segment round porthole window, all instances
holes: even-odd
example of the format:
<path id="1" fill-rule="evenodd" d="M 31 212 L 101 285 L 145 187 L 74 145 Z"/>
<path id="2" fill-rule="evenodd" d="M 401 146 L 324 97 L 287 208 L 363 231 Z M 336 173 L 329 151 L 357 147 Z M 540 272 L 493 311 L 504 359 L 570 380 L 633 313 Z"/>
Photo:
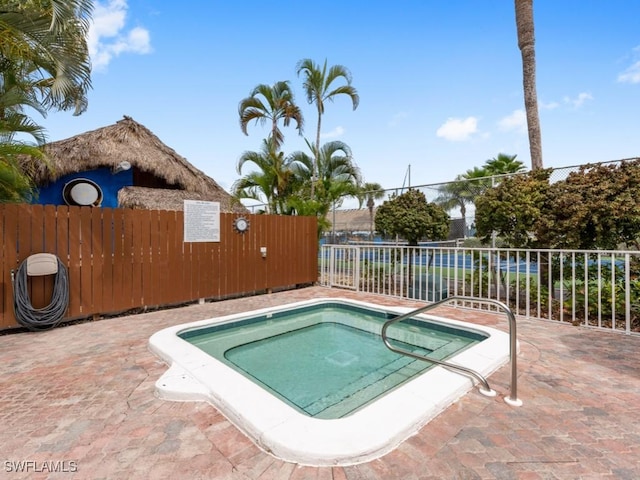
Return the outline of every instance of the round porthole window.
<path id="1" fill-rule="evenodd" d="M 98 206 L 101 204 L 103 197 L 103 193 L 100 187 L 93 181 L 85 178 L 78 178 L 66 183 L 63 189 L 63 198 L 66 204 L 72 206 Z"/>

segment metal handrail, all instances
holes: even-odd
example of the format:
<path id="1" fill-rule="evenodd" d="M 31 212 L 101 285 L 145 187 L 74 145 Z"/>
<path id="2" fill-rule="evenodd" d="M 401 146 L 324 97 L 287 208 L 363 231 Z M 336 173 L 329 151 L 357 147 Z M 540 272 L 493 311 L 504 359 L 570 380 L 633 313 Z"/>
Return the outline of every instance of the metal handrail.
<path id="1" fill-rule="evenodd" d="M 522 405 L 522 401 L 517 398 L 517 342 L 516 321 L 515 316 L 509 307 L 505 304 L 497 300 L 458 296 L 452 296 L 419 308 L 403 315 L 394 318 L 385 322 L 383 326 L 381 335 L 386 347 L 395 352 L 404 355 L 420 360 L 428 361 L 469 375 L 476 379 L 482 384 L 481 393 L 488 396 L 495 396 L 495 391 L 492 390 L 487 381 L 482 375 L 469 368 L 420 355 L 394 347 L 390 343 L 386 332 L 391 325 L 432 309 L 444 304 L 459 301 L 490 304 L 496 305 L 504 311 L 509 321 L 510 351 L 511 380 L 509 397 L 505 397 L 505 402 L 511 405 L 518 406 Z"/>

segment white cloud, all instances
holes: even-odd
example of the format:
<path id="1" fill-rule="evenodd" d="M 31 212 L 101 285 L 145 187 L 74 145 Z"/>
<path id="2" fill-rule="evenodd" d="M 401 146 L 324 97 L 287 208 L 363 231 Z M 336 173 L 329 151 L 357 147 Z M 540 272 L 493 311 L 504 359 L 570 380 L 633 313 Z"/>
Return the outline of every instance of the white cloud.
<path id="1" fill-rule="evenodd" d="M 441 126 L 437 129 L 436 134 L 439 137 L 452 141 L 465 141 L 469 139 L 471 135 L 477 132 L 477 119 L 474 117 L 468 117 L 464 119 L 454 118 L 450 118 Z"/>
<path id="2" fill-rule="evenodd" d="M 640 83 L 640 60 L 628 68 L 625 72 L 621 73 L 618 77 L 618 81 L 624 83 L 630 83 L 634 84 L 636 83 Z"/>
<path id="3" fill-rule="evenodd" d="M 625 83 L 629 83 L 633 84 L 640 83 L 640 60 L 635 60 L 625 71 L 618 75 L 617 82 Z M 640 56 L 640 46 L 633 49 L 633 53 L 634 57 Z"/>
<path id="4" fill-rule="evenodd" d="M 339 137 L 343 135 L 345 131 L 343 127 L 339 126 L 329 132 L 320 134 L 321 138 L 334 138 Z"/>
<path id="5" fill-rule="evenodd" d="M 593 98 L 591 94 L 590 93 L 582 92 L 575 98 L 564 97 L 564 99 L 563 99 L 565 103 L 570 104 L 577 108 L 581 107 L 587 100 L 592 100 Z"/>
<path id="6" fill-rule="evenodd" d="M 553 110 L 559 107 L 561 105 L 557 102 L 552 102 L 554 101 L 546 103 L 544 102 L 540 102 L 538 103 L 540 108 L 546 110 Z"/>
<path id="7" fill-rule="evenodd" d="M 512 131 L 527 132 L 526 115 L 525 110 L 519 109 L 514 111 L 509 115 L 499 120 L 498 125 L 499 129 L 505 131 Z"/>
<path id="8" fill-rule="evenodd" d="M 148 30 L 141 27 L 135 27 L 126 31 L 127 0 L 109 0 L 105 3 L 96 2 L 94 6 L 93 21 L 88 34 L 87 42 L 94 70 L 104 70 L 113 58 L 125 53 L 145 54 L 151 52 L 150 37 Z"/>
<path id="9" fill-rule="evenodd" d="M 395 114 L 394 114 L 388 124 L 389 127 L 394 127 L 400 124 L 404 119 L 408 118 L 408 114 L 405 112 L 399 112 Z"/>

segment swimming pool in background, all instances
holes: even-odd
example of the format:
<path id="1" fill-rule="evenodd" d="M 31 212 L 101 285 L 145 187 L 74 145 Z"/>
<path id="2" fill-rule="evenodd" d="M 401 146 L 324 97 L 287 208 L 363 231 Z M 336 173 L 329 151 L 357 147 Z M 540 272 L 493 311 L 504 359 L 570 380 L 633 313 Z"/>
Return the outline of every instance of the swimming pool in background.
<path id="1" fill-rule="evenodd" d="M 308 465 L 346 465 L 370 460 L 390 451 L 474 386 L 470 378 L 432 364 L 400 355 L 386 348 L 380 336 L 383 323 L 410 309 L 383 307 L 361 302 L 332 299 L 313 300 L 171 327 L 153 335 L 149 343 L 152 350 L 172 366 L 156 383 L 157 396 L 171 400 L 206 400 L 214 405 L 263 449 L 282 459 Z M 420 315 L 389 328 L 388 334 L 394 344 L 406 350 L 471 368 L 486 376 L 508 361 L 509 347 L 508 335 L 494 329 L 431 316 Z"/>

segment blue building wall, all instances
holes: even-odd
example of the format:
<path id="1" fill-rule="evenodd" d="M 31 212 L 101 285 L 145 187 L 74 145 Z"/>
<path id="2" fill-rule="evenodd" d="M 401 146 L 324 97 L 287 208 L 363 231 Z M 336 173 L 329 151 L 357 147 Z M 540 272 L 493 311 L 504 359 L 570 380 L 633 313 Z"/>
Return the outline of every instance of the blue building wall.
<path id="1" fill-rule="evenodd" d="M 118 206 L 117 201 L 117 193 L 123 186 L 133 186 L 133 168 L 116 174 L 112 173 L 110 168 L 105 167 L 93 170 L 65 175 L 54 182 L 40 188 L 38 198 L 34 199 L 31 203 L 46 205 L 66 205 L 62 194 L 65 184 L 72 180 L 79 178 L 86 178 L 96 183 L 101 188 L 103 195 L 101 206 L 115 208 Z"/>

